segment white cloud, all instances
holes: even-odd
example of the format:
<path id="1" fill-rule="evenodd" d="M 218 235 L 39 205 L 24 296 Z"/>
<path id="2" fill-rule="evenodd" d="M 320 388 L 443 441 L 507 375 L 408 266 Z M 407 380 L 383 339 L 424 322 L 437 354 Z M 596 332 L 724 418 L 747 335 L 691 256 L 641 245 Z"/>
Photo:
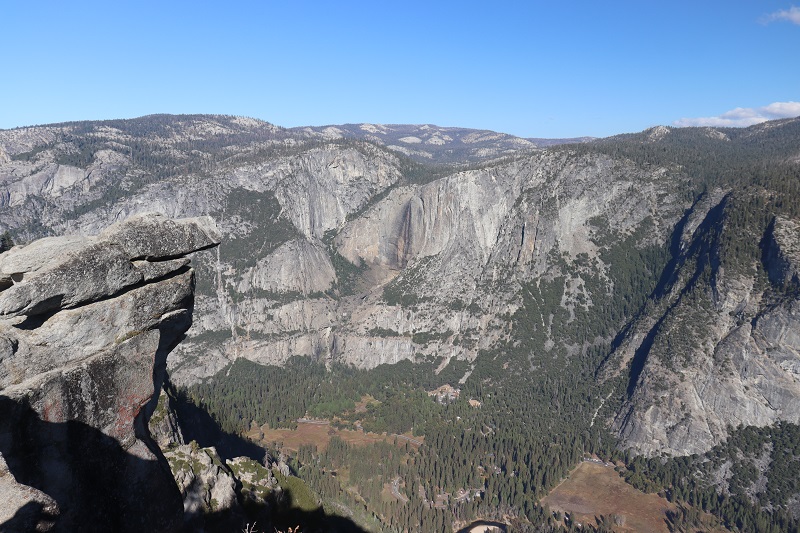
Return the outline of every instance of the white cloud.
<path id="1" fill-rule="evenodd" d="M 775 21 L 785 20 L 795 24 L 800 25 L 800 8 L 793 6 L 786 10 L 780 10 L 770 14 L 766 15 L 761 19 L 762 23 L 769 23 Z"/>
<path id="2" fill-rule="evenodd" d="M 749 126 L 770 120 L 800 116 L 800 102 L 776 102 L 766 106 L 755 108 L 736 108 L 714 117 L 682 118 L 672 124 L 679 127 L 697 126 L 720 127 L 744 127 Z"/>

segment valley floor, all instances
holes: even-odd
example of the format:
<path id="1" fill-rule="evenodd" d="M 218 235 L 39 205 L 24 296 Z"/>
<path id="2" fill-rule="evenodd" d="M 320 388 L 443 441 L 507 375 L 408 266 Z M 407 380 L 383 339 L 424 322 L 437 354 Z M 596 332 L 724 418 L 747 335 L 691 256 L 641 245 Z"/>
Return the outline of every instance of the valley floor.
<path id="1" fill-rule="evenodd" d="M 568 513 L 573 521 L 584 524 L 595 522 L 595 517 L 604 516 L 616 516 L 621 524 L 616 525 L 619 531 L 644 531 L 668 533 L 665 512 L 675 506 L 656 494 L 646 494 L 637 490 L 625 482 L 612 467 L 585 460 L 575 468 L 565 480 L 554 489 L 550 493 L 542 502 L 555 512 Z"/>
<path id="2" fill-rule="evenodd" d="M 276 444 L 285 451 L 296 452 L 303 445 L 316 445 L 319 450 L 324 450 L 332 436 L 337 436 L 346 443 L 356 445 L 363 445 L 378 442 L 396 442 L 400 447 L 407 442 L 416 448 L 424 441 L 424 437 L 418 436 L 388 434 L 380 434 L 336 428 L 327 420 L 319 420 L 299 419 L 297 423 L 297 429 L 287 429 L 283 428 L 271 429 L 267 423 L 261 427 L 255 427 L 245 434 L 248 438 L 266 445 Z"/>

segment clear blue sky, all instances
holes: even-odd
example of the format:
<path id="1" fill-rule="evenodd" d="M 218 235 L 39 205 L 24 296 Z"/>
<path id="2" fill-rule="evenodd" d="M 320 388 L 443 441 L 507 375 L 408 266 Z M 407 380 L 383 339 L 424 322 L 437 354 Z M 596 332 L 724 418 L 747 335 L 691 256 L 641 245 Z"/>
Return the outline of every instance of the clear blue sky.
<path id="1" fill-rule="evenodd" d="M 800 10 L 787 1 L 763 0 L 479 2 L 291 1 L 156 1 L 52 2 L 8 0 L 0 11 L 0 128 L 75 120 L 125 118 L 154 113 L 216 113 L 252 116 L 286 127 L 360 122 L 420 123 L 490 129 L 527 137 L 605 136 L 698 117 L 717 117 L 736 108 L 748 108 L 726 116 L 757 115 L 771 103 L 787 103 L 777 113 L 791 114 L 800 100 Z"/>

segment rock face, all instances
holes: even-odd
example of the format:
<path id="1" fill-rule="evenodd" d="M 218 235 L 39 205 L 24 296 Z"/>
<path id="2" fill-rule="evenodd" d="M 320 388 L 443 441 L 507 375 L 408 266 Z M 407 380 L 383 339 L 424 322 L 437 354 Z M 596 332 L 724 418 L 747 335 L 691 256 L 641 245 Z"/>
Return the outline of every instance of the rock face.
<path id="1" fill-rule="evenodd" d="M 646 315 L 639 320 L 615 354 L 619 363 L 631 362 L 632 370 L 628 390 L 629 396 L 614 420 L 613 427 L 622 437 L 623 446 L 648 455 L 660 454 L 685 455 L 704 452 L 725 439 L 729 426 L 768 426 L 782 420 L 800 424 L 800 303 L 797 273 L 800 266 L 800 223 L 782 218 L 775 219 L 763 237 L 753 236 L 751 243 L 762 241 L 762 264 L 757 268 L 765 273 L 770 283 L 759 282 L 757 269 L 737 263 L 729 250 L 721 249 L 720 243 L 732 229 L 727 214 L 734 200 L 730 195 L 712 195 L 707 206 L 698 213 L 700 224 L 686 229 L 683 238 L 683 252 L 670 287 Z"/>
<path id="2" fill-rule="evenodd" d="M 773 223 L 765 252 L 765 262 L 771 282 L 775 285 L 800 287 L 800 223 L 779 216 Z"/>
<path id="3" fill-rule="evenodd" d="M 683 208 L 678 198 L 680 177 L 667 178 L 665 171 L 645 172 L 631 165 L 601 157 L 573 158 L 561 153 L 536 152 L 512 161 L 497 162 L 487 169 L 465 170 L 427 183 L 396 186 L 348 220 L 330 220 L 321 227 L 339 226 L 323 243 L 313 237 L 289 240 L 244 270 L 225 260 L 223 244 L 215 294 L 202 290 L 198 299 L 198 318 L 186 342 L 177 349 L 170 366 L 171 377 L 181 385 L 213 374 L 238 356 L 266 364 L 281 364 L 297 354 L 327 362 L 338 361 L 364 368 L 407 360 L 416 361 L 440 357 L 473 360 L 481 349 L 490 349 L 509 334 L 503 318 L 519 309 L 521 286 L 531 280 L 568 275 L 577 288 L 585 277 L 552 259 L 564 257 L 571 261 L 584 254 L 591 260 L 598 258 L 600 234 L 609 239 L 637 232 L 644 246 L 664 241 Z M 609 279 L 601 277 L 596 301 L 612 288 Z M 193 355 L 201 351 L 207 355 L 201 362 Z"/>
<path id="4" fill-rule="evenodd" d="M 236 489 L 237 482 L 230 468 L 226 466 L 213 447 L 201 448 L 190 444 L 174 447 L 167 451 L 166 455 L 183 498 L 185 521 L 189 523 L 200 521 L 203 515 L 223 511 L 230 512 L 238 508 Z"/>
<path id="5" fill-rule="evenodd" d="M 275 293 L 298 293 L 304 296 L 314 293 L 321 293 L 330 289 L 336 281 L 336 274 L 327 252 L 322 246 L 303 239 L 296 239 L 283 244 L 268 256 L 258 261 L 256 266 L 243 273 L 241 282 L 237 290 L 242 293 L 255 289 Z"/>
<path id="6" fill-rule="evenodd" d="M 289 503 L 271 468 L 290 474 L 286 463 L 275 465 L 265 457 L 266 465 L 245 456 L 224 460 L 213 446 L 201 447 L 194 440 L 187 444 L 173 443 L 163 450 L 183 498 L 184 514 L 184 531 L 238 531 L 247 523 L 253 523 L 246 517 L 248 510 L 259 512 L 259 520 L 275 518 L 271 514 L 280 511 L 279 507 L 287 507 Z M 267 523 L 259 521 L 262 527 L 271 529 Z"/>
<path id="7" fill-rule="evenodd" d="M 158 397 L 157 405 L 148 422 L 149 433 L 158 446 L 162 451 L 171 445 L 180 444 L 184 444 L 185 440 L 179 418 L 177 414 L 173 399 L 167 392 L 163 386 Z"/>
<path id="8" fill-rule="evenodd" d="M 166 462 L 146 430 L 166 368 L 166 357 L 190 326 L 193 305 L 194 275 L 183 255 L 219 244 L 219 234 L 210 218 L 170 220 L 158 215 L 142 215 L 113 226 L 97 237 L 47 239 L 0 254 L 0 268 L 4 289 L 0 294 L 0 450 L 0 476 L 6 497 L 0 504 L 1 530 L 110 531 L 174 531 L 182 525 L 182 503 Z"/>

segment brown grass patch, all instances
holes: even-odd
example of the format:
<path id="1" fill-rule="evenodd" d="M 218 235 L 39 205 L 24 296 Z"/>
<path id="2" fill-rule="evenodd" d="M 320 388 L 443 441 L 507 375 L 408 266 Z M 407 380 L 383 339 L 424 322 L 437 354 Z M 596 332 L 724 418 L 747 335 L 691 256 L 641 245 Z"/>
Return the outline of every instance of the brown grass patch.
<path id="1" fill-rule="evenodd" d="M 553 511 L 568 512 L 574 521 L 586 524 L 595 522 L 594 517 L 618 515 L 624 519 L 624 524 L 615 526 L 615 531 L 624 532 L 669 532 L 665 519 L 667 510 L 675 509 L 675 505 L 654 494 L 645 494 L 625 482 L 613 468 L 583 461 L 561 484 L 554 489 L 541 501 Z"/>
<path id="2" fill-rule="evenodd" d="M 259 428 L 252 429 L 246 434 L 250 439 L 258 441 L 261 432 L 265 435 L 261 441 L 268 444 L 274 442 L 283 443 L 283 448 L 296 452 L 302 444 L 315 444 L 320 452 L 327 447 L 331 437 L 335 435 L 349 444 L 361 446 L 377 442 L 394 442 L 396 437 L 392 435 L 382 435 L 360 431 L 348 430 L 339 430 L 328 424 L 298 422 L 297 429 L 270 429 L 267 424 Z M 403 439 L 397 439 L 398 446 L 404 446 L 407 441 Z M 412 437 L 417 440 L 422 440 L 422 437 Z"/>
<path id="3" fill-rule="evenodd" d="M 399 501 L 392 492 L 390 483 L 384 483 L 383 488 L 381 492 L 381 500 L 385 503 L 387 503 L 395 501 Z"/>
<path id="4" fill-rule="evenodd" d="M 370 395 L 362 396 L 361 400 L 355 404 L 354 413 L 363 413 L 367 411 L 367 405 L 371 403 L 380 404 L 380 402 Z"/>

